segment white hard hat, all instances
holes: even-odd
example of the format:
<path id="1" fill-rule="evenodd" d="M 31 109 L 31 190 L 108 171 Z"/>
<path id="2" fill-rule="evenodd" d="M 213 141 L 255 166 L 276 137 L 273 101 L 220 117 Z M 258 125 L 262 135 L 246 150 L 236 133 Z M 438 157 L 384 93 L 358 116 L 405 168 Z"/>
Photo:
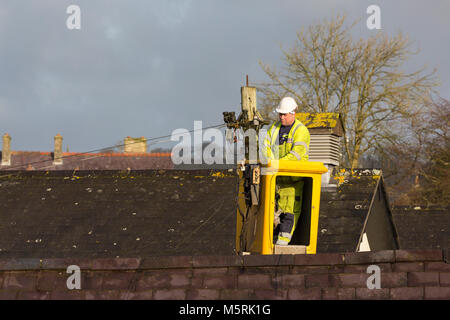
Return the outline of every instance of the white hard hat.
<path id="1" fill-rule="evenodd" d="M 278 113 L 282 113 L 284 114 L 293 112 L 298 106 L 294 99 L 290 97 L 283 97 L 275 111 Z"/>

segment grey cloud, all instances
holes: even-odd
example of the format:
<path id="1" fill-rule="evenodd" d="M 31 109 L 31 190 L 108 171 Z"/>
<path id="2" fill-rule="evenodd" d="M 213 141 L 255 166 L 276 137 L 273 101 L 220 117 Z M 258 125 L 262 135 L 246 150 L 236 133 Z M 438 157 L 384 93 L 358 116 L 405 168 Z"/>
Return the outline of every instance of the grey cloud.
<path id="1" fill-rule="evenodd" d="M 355 29 L 355 36 L 367 37 L 371 33 L 365 28 L 366 8 L 372 1 L 323 0 L 314 2 L 293 0 L 273 1 L 166 0 L 154 1 L 133 0 L 127 1 L 37 1 L 2 2 L 0 6 L 0 133 L 11 133 L 13 150 L 51 150 L 55 133 L 61 133 L 72 151 L 84 151 L 109 146 L 129 135 L 152 137 L 169 134 L 176 128 L 192 129 L 194 120 L 202 120 L 205 125 L 222 123 L 222 111 L 238 111 L 240 103 L 240 86 L 244 84 L 245 74 L 249 74 L 250 82 L 260 82 L 268 80 L 258 65 L 258 60 L 273 65 L 280 65 L 280 45 L 287 48 L 291 47 L 300 28 L 340 13 L 347 13 L 349 20 L 361 19 L 361 25 Z M 450 23 L 443 12 L 448 12 L 448 2 L 435 0 L 432 6 L 421 1 L 404 1 L 377 1 L 382 10 L 382 29 L 390 34 L 400 30 L 415 39 L 423 51 L 409 65 L 412 69 L 427 63 L 430 68 L 437 66 L 443 83 L 440 93 L 450 99 L 450 68 L 447 62 L 450 44 L 444 40 Z M 67 7 L 71 4 L 77 4 L 81 7 L 82 30 L 68 30 L 65 25 Z M 420 17 L 420 23 L 415 20 L 410 17 Z"/>

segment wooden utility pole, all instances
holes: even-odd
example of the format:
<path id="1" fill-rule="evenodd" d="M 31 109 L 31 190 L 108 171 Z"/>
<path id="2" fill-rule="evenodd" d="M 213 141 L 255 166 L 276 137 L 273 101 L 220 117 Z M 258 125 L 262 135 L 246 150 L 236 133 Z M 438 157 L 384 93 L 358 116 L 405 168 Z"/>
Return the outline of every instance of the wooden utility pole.
<path id="1" fill-rule="evenodd" d="M 241 87 L 241 103 L 242 113 L 247 112 L 247 120 L 252 121 L 253 121 L 254 117 L 256 113 L 256 88 L 254 87 L 249 87 L 248 84 L 248 77 L 247 79 L 247 86 Z"/>

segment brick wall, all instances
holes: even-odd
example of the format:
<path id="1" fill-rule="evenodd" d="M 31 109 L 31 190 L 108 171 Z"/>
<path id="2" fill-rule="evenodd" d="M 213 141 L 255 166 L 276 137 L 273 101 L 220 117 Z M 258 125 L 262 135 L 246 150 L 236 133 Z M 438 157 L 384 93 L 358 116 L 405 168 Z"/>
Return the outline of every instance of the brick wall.
<path id="1" fill-rule="evenodd" d="M 251 256 L 209 256 L 157 257 L 138 259 L 6 259 L 0 260 L 0 299 L 199 299 L 366 299 L 450 299 L 450 274 L 449 249 L 445 250 L 402 250 L 338 254 Z M 66 281 L 70 275 L 65 271 L 70 264 L 80 266 L 81 289 L 67 290 Z M 371 273 L 367 273 L 368 265 L 377 265 L 381 272 L 381 289 L 367 289 L 367 280 Z"/>

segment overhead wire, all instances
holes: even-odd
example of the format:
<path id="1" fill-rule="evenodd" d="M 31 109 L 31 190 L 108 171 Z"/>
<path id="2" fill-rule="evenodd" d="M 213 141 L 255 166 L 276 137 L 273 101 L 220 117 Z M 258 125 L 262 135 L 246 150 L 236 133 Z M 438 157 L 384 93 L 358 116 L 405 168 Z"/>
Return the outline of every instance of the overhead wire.
<path id="1" fill-rule="evenodd" d="M 118 144 L 102 148 L 74 154 L 63 156 L 58 159 L 67 159 L 77 157 L 94 153 L 100 153 L 101 151 L 105 151 L 109 150 L 113 148 L 121 147 L 127 145 L 131 145 L 137 143 L 142 143 L 142 138 L 138 141 L 124 144 Z M 50 161 L 47 159 L 45 160 L 40 160 L 31 162 L 27 162 L 20 165 L 13 166 L 9 166 L 4 168 L 0 168 L 0 171 L 6 171 L 4 172 L 10 171 L 17 168 L 18 169 L 27 166 L 46 162 Z M 166 135 L 158 137 L 145 139 L 145 141 L 157 141 L 153 144 L 172 141 L 173 140 L 169 140 L 158 141 L 157 140 L 172 137 L 172 134 Z M 216 128 L 225 127 L 225 124 L 220 124 L 216 125 L 211 126 L 194 129 L 187 131 L 189 133 L 202 130 Z M 80 159 L 81 162 L 92 158 L 86 159 Z M 51 167 L 54 165 L 44 167 L 39 169 Z M 104 155 L 97 155 L 93 157 L 99 157 Z"/>
<path id="2" fill-rule="evenodd" d="M 242 220 L 241 233 L 239 237 L 240 247 L 240 251 L 245 250 L 247 245 L 244 233 L 244 231 L 248 222 L 250 207 L 247 206 L 245 214 L 240 208 L 239 199 L 241 199 L 240 186 L 242 182 L 242 178 L 237 180 L 237 191 L 236 204 Z M 90 154 L 100 153 L 98 155 L 94 155 L 91 157 L 78 160 L 80 161 L 85 161 L 94 158 L 105 156 L 99 152 L 109 150 L 112 148 L 116 148 L 137 143 L 142 143 L 143 139 L 139 139 L 138 141 L 120 144 L 116 144 L 111 146 L 101 148 L 60 157 L 59 159 L 68 159 Z M 4 168 L 0 168 L 0 171 L 6 172 L 32 165 L 33 165 L 50 161 L 48 160 L 42 160 L 23 163 L 20 165 Z M 170 139 L 165 139 L 172 137 L 172 134 L 168 135 L 145 139 L 146 142 L 153 142 L 153 145 L 160 143 L 174 141 Z M 186 133 L 192 133 L 197 131 L 215 128 L 222 128 L 226 126 L 226 124 L 219 124 L 190 130 Z M 20 172 L 16 173 L 11 173 L 0 176 L 0 178 L 9 176 L 8 177 L 20 174 Z M 42 170 L 54 166 L 53 164 L 33 170 Z M 217 212 L 214 212 L 207 220 L 211 219 Z M 246 200 L 246 192 L 242 192 L 242 194 Z M 192 234 L 196 232 L 200 227 L 190 233 Z"/>

